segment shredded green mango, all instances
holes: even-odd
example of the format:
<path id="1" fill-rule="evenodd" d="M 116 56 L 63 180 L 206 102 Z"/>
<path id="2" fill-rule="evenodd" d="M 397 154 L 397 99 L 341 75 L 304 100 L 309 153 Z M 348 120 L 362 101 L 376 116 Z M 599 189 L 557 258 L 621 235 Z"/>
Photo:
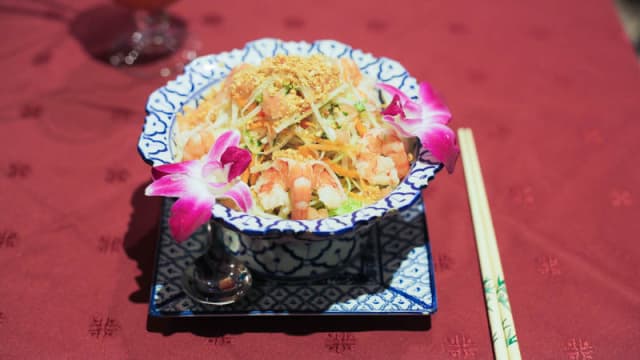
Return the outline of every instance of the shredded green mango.
<path id="1" fill-rule="evenodd" d="M 360 201 L 355 199 L 350 198 L 346 198 L 348 199 L 344 201 L 340 207 L 334 209 L 330 209 L 329 211 L 329 215 L 331 216 L 335 216 L 347 214 L 352 212 L 362 207 L 363 205 L 364 204 Z"/>

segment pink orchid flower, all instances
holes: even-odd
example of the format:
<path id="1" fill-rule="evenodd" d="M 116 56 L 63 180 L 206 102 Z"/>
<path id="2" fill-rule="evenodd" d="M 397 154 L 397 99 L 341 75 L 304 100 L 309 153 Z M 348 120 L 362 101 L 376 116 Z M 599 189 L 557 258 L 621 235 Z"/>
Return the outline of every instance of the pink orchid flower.
<path id="1" fill-rule="evenodd" d="M 169 221 L 170 231 L 177 242 L 185 241 L 189 236 L 210 219 L 212 209 L 218 198 L 230 198 L 245 212 L 253 206 L 251 194 L 248 186 L 238 178 L 248 166 L 251 161 L 251 155 L 249 151 L 239 148 L 240 134 L 236 131 L 227 131 L 219 136 L 207 156 L 200 160 L 185 161 L 180 163 L 160 165 L 153 168 L 152 172 L 154 180 L 145 190 L 146 196 L 163 196 L 180 198 L 172 205 Z"/>
<path id="2" fill-rule="evenodd" d="M 449 172 L 453 172 L 459 152 L 455 134 L 452 129 L 447 126 L 452 116 L 445 104 L 438 98 L 434 91 L 428 83 L 422 81 L 419 85 L 419 102 L 413 101 L 399 89 L 387 84 L 378 83 L 378 87 L 384 90 L 393 96 L 391 103 L 382 112 L 383 118 L 392 125 L 402 135 L 408 137 L 418 137 L 423 147 L 429 150 L 435 159 L 443 163 Z"/>

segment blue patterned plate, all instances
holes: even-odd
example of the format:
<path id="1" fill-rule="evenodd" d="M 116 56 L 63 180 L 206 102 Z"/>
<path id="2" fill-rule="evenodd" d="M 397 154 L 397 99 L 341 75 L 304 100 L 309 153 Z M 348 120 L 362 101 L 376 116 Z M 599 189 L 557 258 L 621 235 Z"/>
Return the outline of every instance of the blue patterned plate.
<path id="1" fill-rule="evenodd" d="M 322 54 L 337 58 L 347 57 L 352 59 L 360 68 L 363 73 L 385 83 L 395 86 L 415 100 L 418 95 L 418 87 L 416 79 L 410 76 L 401 64 L 391 59 L 378 57 L 333 40 L 319 40 L 312 43 L 302 42 L 286 42 L 279 40 L 266 38 L 247 43 L 244 48 L 198 58 L 186 66 L 184 73 L 151 94 L 146 105 L 147 114 L 138 145 L 138 150 L 147 163 L 154 165 L 174 162 L 173 150 L 173 127 L 176 114 L 182 111 L 185 105 L 196 106 L 208 89 L 225 78 L 232 68 L 241 63 L 246 62 L 256 64 L 266 58 L 279 54 L 295 54 L 299 55 Z M 213 218 L 232 230 L 237 231 L 249 236 L 265 236 L 287 234 L 293 235 L 298 239 L 321 239 L 338 235 L 347 235 L 386 216 L 410 207 L 420 195 L 421 191 L 443 166 L 439 163 L 432 163 L 430 153 L 424 149 L 418 149 L 418 155 L 409 173 L 391 193 L 375 203 L 357 210 L 353 213 L 316 220 L 292 220 L 260 217 L 241 212 L 216 204 L 212 212 Z"/>
<path id="2" fill-rule="evenodd" d="M 367 239 L 363 241 L 358 256 L 344 268 L 333 276 L 322 280 L 293 283 L 287 283 L 256 279 L 250 292 L 237 303 L 219 307 L 208 307 L 194 302 L 183 292 L 181 280 L 183 272 L 195 259 L 206 251 L 208 233 L 202 230 L 183 243 L 177 244 L 168 233 L 167 220 L 170 202 L 165 201 L 161 227 L 161 232 L 149 310 L 151 316 L 160 317 L 294 315 L 429 315 L 437 310 L 433 270 L 423 203 L 420 201 L 393 216 L 386 217 L 370 228 Z"/>

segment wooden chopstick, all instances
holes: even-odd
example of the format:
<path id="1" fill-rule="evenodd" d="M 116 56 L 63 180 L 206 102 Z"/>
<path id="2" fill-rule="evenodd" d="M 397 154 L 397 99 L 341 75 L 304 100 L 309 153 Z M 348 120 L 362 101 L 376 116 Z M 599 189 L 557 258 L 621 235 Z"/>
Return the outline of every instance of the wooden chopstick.
<path id="1" fill-rule="evenodd" d="M 518 342 L 505 282 L 493 224 L 472 130 L 461 127 L 458 131 L 458 138 L 460 145 L 466 183 L 472 215 L 479 261 L 483 280 L 488 319 L 490 325 L 495 358 L 513 360 L 521 358 Z"/>

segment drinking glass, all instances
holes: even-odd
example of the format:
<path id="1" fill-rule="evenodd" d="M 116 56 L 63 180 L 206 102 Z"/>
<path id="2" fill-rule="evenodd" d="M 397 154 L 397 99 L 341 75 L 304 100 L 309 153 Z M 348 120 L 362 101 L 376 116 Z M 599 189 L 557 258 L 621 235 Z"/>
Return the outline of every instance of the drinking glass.
<path id="1" fill-rule="evenodd" d="M 126 34 L 114 44 L 108 61 L 114 66 L 123 67 L 137 74 L 169 76 L 173 73 L 182 71 L 182 67 L 196 56 L 199 44 L 188 31 L 186 22 L 169 14 L 167 7 L 178 0 L 112 0 L 117 4 L 125 7 L 130 11 L 135 23 L 135 30 Z"/>

